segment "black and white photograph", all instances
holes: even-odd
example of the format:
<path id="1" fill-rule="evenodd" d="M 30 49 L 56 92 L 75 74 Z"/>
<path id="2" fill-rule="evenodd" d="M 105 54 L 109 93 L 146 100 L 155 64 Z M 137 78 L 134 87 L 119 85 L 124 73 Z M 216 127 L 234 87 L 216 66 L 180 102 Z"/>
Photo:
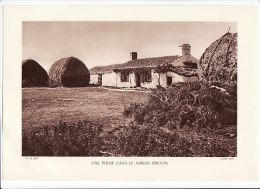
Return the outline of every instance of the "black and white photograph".
<path id="1" fill-rule="evenodd" d="M 22 99 L 22 156 L 104 157 L 237 157 L 237 77 L 238 49 L 237 44 L 239 35 L 236 22 L 160 21 L 22 21 L 22 77 L 21 81 Z"/>

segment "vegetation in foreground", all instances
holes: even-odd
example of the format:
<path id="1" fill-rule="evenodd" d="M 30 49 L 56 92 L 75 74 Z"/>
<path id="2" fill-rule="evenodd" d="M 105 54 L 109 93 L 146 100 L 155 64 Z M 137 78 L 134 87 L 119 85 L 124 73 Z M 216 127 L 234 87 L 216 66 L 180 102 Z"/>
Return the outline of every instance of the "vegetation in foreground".
<path id="1" fill-rule="evenodd" d="M 153 126 L 149 126 L 137 125 L 132 123 L 121 128 L 117 128 L 116 131 L 104 134 L 102 129 L 104 125 L 91 121 L 82 121 L 84 122 L 72 123 L 60 122 L 58 126 L 52 127 L 47 127 L 29 132 L 23 131 L 22 150 L 22 155 L 25 156 L 139 156 L 153 156 L 164 157 L 168 156 L 173 157 L 236 157 L 236 137 L 230 137 L 230 132 L 236 132 L 236 127 L 229 127 L 223 130 L 201 129 L 196 130 L 186 127 L 179 130 L 175 130 L 171 131 L 170 129 Z"/>
<path id="2" fill-rule="evenodd" d="M 234 113 L 236 109 L 236 85 L 227 85 L 215 83 L 210 83 L 194 82 L 190 83 L 177 84 L 170 88 L 165 90 L 160 88 L 150 93 L 148 102 L 144 103 L 134 103 L 124 108 L 123 115 L 129 120 L 108 131 L 104 131 L 105 125 L 99 121 L 88 119 L 84 121 L 70 122 L 65 122 L 61 121 L 55 126 L 51 126 L 45 125 L 39 128 L 27 129 L 23 129 L 23 149 L 22 151 L 24 156 L 146 156 L 197 157 L 221 157 L 236 156 L 237 152 L 236 129 L 236 114 Z M 226 111 L 224 115 L 222 111 Z"/>

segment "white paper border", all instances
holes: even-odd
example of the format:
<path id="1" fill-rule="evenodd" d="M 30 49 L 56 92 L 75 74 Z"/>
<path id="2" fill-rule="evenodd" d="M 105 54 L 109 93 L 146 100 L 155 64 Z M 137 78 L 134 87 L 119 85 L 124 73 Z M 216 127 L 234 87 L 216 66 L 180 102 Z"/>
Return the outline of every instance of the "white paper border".
<path id="1" fill-rule="evenodd" d="M 78 182 L 62 182 L 66 184 L 62 186 L 65 187 L 70 186 L 75 187 L 82 187 L 86 186 L 91 187 L 115 187 L 117 186 L 122 187 L 126 186 L 135 187 L 142 187 L 146 186 L 151 187 L 161 187 L 159 186 L 166 187 L 187 187 L 191 186 L 192 187 L 197 186 L 201 187 L 206 186 L 215 186 L 215 184 L 220 187 L 232 186 L 233 187 L 242 187 L 240 186 L 249 187 L 255 187 L 258 182 L 165 182 L 136 182 L 130 181 L 132 182 L 120 182 L 122 181 L 115 182 L 107 181 L 91 182 L 93 181 L 84 182 L 76 181 Z M 53 184 L 48 185 L 48 182 L 43 182 L 43 181 L 35 183 L 35 181 L 30 182 L 17 182 L 22 185 L 18 186 L 19 187 L 24 184 L 30 187 L 30 184 L 36 184 L 40 187 L 43 186 L 60 186 L 61 182 L 49 182 Z M 239 1 L 234 4 L 237 5 L 249 5 L 247 4 L 254 5 L 260 2 L 252 1 L 249 2 L 245 1 Z M 63 2 L 39 2 L 39 4 L 52 4 L 58 3 L 59 5 L 64 3 L 66 5 L 71 5 L 71 1 L 67 1 Z M 15 187 L 17 183 L 12 181 L 10 186 L 10 182 L 5 180 L 3 183 L 5 187 Z M 110 1 L 108 5 L 114 5 L 118 3 L 118 1 Z M 196 1 L 195 5 L 200 5 L 206 2 L 204 1 Z M 88 3 L 98 4 L 101 3 L 107 4 L 102 1 L 94 2 L 92 1 Z M 163 5 L 168 3 L 170 4 L 173 2 L 166 1 L 161 2 Z M 259 23 L 258 25 L 258 50 L 259 48 Z M 225 1 L 225 5 L 230 3 L 234 3 L 234 1 Z M 73 2 L 73 5 L 78 3 L 81 5 L 82 1 Z M 184 1 L 189 5 L 193 4 L 194 1 L 190 2 Z M 148 1 L 152 4 L 157 4 L 159 2 Z M 220 4 L 220 1 L 213 1 L 212 3 Z M 259 3 L 258 5 L 258 21 L 259 19 Z M 31 0 L 24 3 L 32 4 Z M 257 158 L 259 163 L 259 151 L 258 149 L 258 156 Z M 15 4 L 18 2 L 13 2 L 7 4 Z M 259 145 L 259 133 L 258 135 L 258 147 Z M 257 89 L 259 97 L 259 86 Z M 259 100 L 258 102 L 258 113 L 259 111 Z M 259 62 L 259 53 L 258 55 L 258 64 Z M 257 66 L 259 72 L 259 63 Z M 257 76 L 259 83 L 259 74 Z M 257 119 L 259 124 L 259 116 Z M 182 5 L 183 2 L 178 2 Z M 135 1 L 134 1 L 134 3 L 140 3 Z M 259 173 L 258 175 L 258 180 L 259 182 Z M 221 0 L 221 6 L 223 3 Z M 37 4 L 35 1 L 33 4 Z M 258 128 L 258 134 L 259 132 L 259 126 Z M 31 185 L 33 187 L 37 185 Z M 209 2 L 207 0 L 206 4 Z M 73 183 L 73 185 L 68 184 Z M 144 2 L 146 1 L 142 1 L 142 3 Z M 85 4 L 86 2 L 82 3 Z"/>

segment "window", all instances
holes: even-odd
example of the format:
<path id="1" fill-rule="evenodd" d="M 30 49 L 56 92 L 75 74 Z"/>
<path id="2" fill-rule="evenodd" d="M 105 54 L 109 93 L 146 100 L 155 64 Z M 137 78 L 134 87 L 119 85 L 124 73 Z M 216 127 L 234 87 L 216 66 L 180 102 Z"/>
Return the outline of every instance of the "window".
<path id="1" fill-rule="evenodd" d="M 129 73 L 127 73 L 121 72 L 121 82 L 129 82 Z"/>
<path id="2" fill-rule="evenodd" d="M 146 70 L 145 72 L 144 70 L 143 77 L 143 82 L 151 82 L 152 80 L 151 74 L 151 70 Z"/>

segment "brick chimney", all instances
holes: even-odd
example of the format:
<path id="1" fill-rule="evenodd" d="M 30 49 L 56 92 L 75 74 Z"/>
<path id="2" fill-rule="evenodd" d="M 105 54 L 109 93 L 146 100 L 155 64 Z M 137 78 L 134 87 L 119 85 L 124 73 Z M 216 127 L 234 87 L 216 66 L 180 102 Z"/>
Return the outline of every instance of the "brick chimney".
<path id="1" fill-rule="evenodd" d="M 178 47 L 182 47 L 182 55 L 189 54 L 190 54 L 191 48 L 192 47 L 188 44 L 184 44 Z"/>
<path id="2" fill-rule="evenodd" d="M 137 58 L 137 52 L 131 52 L 130 55 L 130 59 L 132 60 L 136 60 Z"/>

